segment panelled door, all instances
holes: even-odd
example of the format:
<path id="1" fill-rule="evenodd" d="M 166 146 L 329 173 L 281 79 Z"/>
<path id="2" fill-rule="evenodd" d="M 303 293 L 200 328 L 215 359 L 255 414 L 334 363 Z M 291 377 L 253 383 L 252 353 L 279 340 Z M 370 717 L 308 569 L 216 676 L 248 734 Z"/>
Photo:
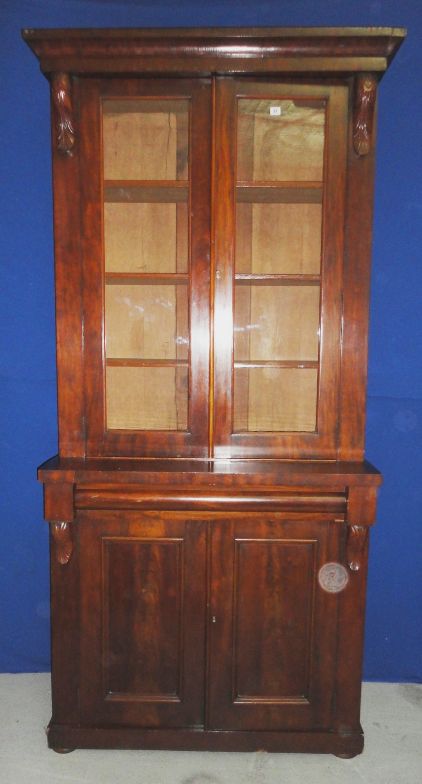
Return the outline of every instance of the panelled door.
<path id="1" fill-rule="evenodd" d="M 83 686 L 80 694 L 81 720 L 86 723 L 116 724 L 149 727 L 204 726 L 204 710 L 206 551 L 206 525 L 198 520 L 188 520 L 181 514 L 120 511 L 89 511 L 80 514 L 78 520 L 81 590 L 81 682 Z"/>
<path id="2" fill-rule="evenodd" d="M 323 515 L 285 514 L 241 514 L 200 520 L 181 513 L 114 511 L 85 511 L 78 517 L 81 593 L 81 716 L 82 722 L 148 727 L 204 727 L 208 729 L 268 730 L 326 728 L 330 725 L 334 684 L 338 596 L 322 590 L 317 579 L 321 565 L 340 559 L 340 524 Z"/>
<path id="3" fill-rule="evenodd" d="M 328 593 L 319 586 L 318 571 L 325 562 L 339 561 L 341 525 L 322 515 L 296 515 L 252 514 L 217 522 L 212 527 L 211 565 L 212 581 L 210 637 L 210 656 L 207 721 L 209 729 L 244 730 L 300 730 L 330 727 L 335 668 L 338 595 Z"/>

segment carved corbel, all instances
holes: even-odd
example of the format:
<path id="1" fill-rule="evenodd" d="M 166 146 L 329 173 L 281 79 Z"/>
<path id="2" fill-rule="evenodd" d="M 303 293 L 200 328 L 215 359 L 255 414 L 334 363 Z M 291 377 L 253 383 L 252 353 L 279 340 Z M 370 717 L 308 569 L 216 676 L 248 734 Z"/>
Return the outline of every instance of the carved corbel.
<path id="1" fill-rule="evenodd" d="M 53 75 L 51 82 L 52 95 L 57 148 L 62 154 L 73 155 L 73 150 L 75 143 L 75 129 L 71 93 L 71 83 L 69 75 L 65 73 L 60 72 Z"/>
<path id="2" fill-rule="evenodd" d="M 360 156 L 367 155 L 371 150 L 373 131 L 376 96 L 377 82 L 376 78 L 370 74 L 363 74 L 356 77 L 354 99 L 353 124 L 353 141 L 355 152 Z"/>
<path id="3" fill-rule="evenodd" d="M 68 522 L 62 521 L 64 522 L 54 522 L 50 523 L 50 528 L 55 545 L 56 560 L 63 565 L 69 563 L 73 550 L 73 542 L 71 524 Z"/>
<path id="4" fill-rule="evenodd" d="M 360 570 L 362 566 L 364 556 L 368 538 L 368 526 L 353 525 L 349 525 L 347 529 L 346 558 L 347 563 L 350 570 L 356 572 Z"/>

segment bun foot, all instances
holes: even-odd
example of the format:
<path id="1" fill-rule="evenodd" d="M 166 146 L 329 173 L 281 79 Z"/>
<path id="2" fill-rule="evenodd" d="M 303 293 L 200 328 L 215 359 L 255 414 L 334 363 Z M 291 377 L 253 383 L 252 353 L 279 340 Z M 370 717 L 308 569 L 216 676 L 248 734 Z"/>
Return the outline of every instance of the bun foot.
<path id="1" fill-rule="evenodd" d="M 76 747 L 72 748 L 52 747 L 52 750 L 57 753 L 60 754 L 67 754 L 72 752 L 76 749 L 74 748 Z"/>

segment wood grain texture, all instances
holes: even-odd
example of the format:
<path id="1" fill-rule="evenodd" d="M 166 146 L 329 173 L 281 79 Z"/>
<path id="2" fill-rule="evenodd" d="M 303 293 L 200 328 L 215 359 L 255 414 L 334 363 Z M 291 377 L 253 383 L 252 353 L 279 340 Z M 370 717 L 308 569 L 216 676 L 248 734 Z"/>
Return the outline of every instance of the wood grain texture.
<path id="1" fill-rule="evenodd" d="M 356 572 L 360 570 L 363 565 L 369 531 L 367 526 L 352 525 L 347 528 L 346 558 L 350 571 Z"/>
<path id="2" fill-rule="evenodd" d="M 80 728 L 75 726 L 52 723 L 48 729 L 48 745 L 55 750 L 65 747 L 92 748 L 179 750 L 208 751 L 281 752 L 330 754 L 350 759 L 363 751 L 363 734 L 361 730 L 346 735 L 338 732 L 308 731 L 242 731 L 171 729 L 156 729 L 146 730 L 128 727 L 122 728 Z"/>
<path id="3" fill-rule="evenodd" d="M 312 73 L 319 74 L 377 71 L 383 72 L 396 53 L 406 34 L 405 29 L 391 28 L 250 28 L 183 28 L 168 30 L 147 29 L 23 30 L 23 37 L 39 58 L 42 70 L 47 73 L 60 67 L 81 74 L 113 73 L 188 74 L 229 73 Z"/>
<path id="4" fill-rule="evenodd" d="M 76 524 L 73 528 L 73 556 L 65 568 L 56 557 L 54 541 L 50 530 L 50 569 L 51 591 L 51 675 L 52 697 L 52 721 L 62 724 L 68 723 L 76 726 L 79 721 L 79 684 L 80 680 L 79 663 L 80 623 L 80 592 L 81 588 L 79 576 L 79 538 L 78 527 Z"/>
<path id="5" fill-rule="evenodd" d="M 92 482 L 118 485 L 127 483 L 142 486 L 159 487 L 182 484 L 186 487 L 238 488 L 242 490 L 262 487 L 282 489 L 300 487 L 349 488 L 349 498 L 352 488 L 379 487 L 382 481 L 381 473 L 370 462 L 326 461 L 235 460 L 190 460 L 117 458 L 113 460 L 105 458 L 90 458 L 83 460 L 63 459 L 56 455 L 37 469 L 39 481 L 79 484 Z"/>
<path id="6" fill-rule="evenodd" d="M 374 145 L 366 156 L 356 156 L 353 144 L 353 87 L 351 83 L 349 95 L 349 124 L 348 128 L 347 185 L 345 223 L 345 237 L 343 271 L 343 292 L 341 360 L 341 384 L 339 402 L 339 433 L 337 459 L 342 460 L 361 460 L 364 456 L 366 412 L 366 397 L 370 279 L 373 203 L 373 184 L 375 160 Z"/>
<path id="7" fill-rule="evenodd" d="M 185 624 L 183 600 L 184 566 L 185 558 L 183 538 L 172 537 L 150 538 L 141 536 L 137 537 L 103 537 L 103 608 L 104 628 L 103 633 L 104 687 L 107 700 L 117 701 L 132 700 L 143 702 L 183 702 L 182 633 Z"/>
<path id="8" fill-rule="evenodd" d="M 203 726 L 203 707 L 205 568 L 205 526 L 199 521 L 190 521 L 183 515 L 148 512 L 80 512 L 79 521 L 81 545 L 81 578 L 84 584 L 81 606 L 81 716 L 85 723 L 100 722 L 104 725 L 173 726 Z"/>
<path id="9" fill-rule="evenodd" d="M 52 160 L 54 185 L 53 194 L 54 244 L 56 297 L 55 301 L 56 313 L 56 326 L 58 393 L 59 450 L 62 457 L 82 457 L 86 454 L 85 437 L 85 414 L 83 394 L 83 337 L 84 321 L 82 297 L 81 201 L 80 160 L 80 146 L 75 147 L 73 156 L 62 155 L 53 142 L 52 147 Z M 79 111 L 79 85 L 73 83 L 73 106 L 75 118 L 78 123 Z M 52 139 L 55 134 L 55 119 L 52 111 Z"/>
<path id="10" fill-rule="evenodd" d="M 44 484 L 44 518 L 50 522 L 58 522 L 65 520 L 70 522 L 73 521 L 75 515 L 74 498 L 74 484 L 65 482 L 53 483 L 48 482 Z"/>
<path id="11" fill-rule="evenodd" d="M 82 485 L 75 495 L 75 504 L 78 509 L 154 509 L 175 510 L 180 509 L 216 511 L 268 510 L 289 510 L 293 512 L 330 510 L 342 518 L 346 509 L 346 499 L 343 493 L 311 492 L 286 492 L 267 491 L 263 488 L 252 491 L 246 488 L 236 492 L 232 492 L 214 488 L 213 492 L 203 492 L 169 486 L 160 488 L 158 493 L 150 489 L 146 491 L 132 486 L 106 486 L 102 485 L 87 487 Z"/>
<path id="12" fill-rule="evenodd" d="M 302 536 L 300 540 L 288 538 L 258 538 L 255 533 L 251 538 L 236 538 L 234 551 L 233 666 L 232 697 L 234 703 L 246 703 L 255 704 L 259 702 L 275 704 L 309 702 L 309 672 L 313 606 L 313 573 L 317 542 Z M 295 606 L 295 615 L 291 615 L 291 607 Z"/>
<path id="13" fill-rule="evenodd" d="M 378 489 L 376 486 L 364 487 L 358 485 L 354 487 L 349 487 L 348 493 L 347 514 L 347 521 L 349 525 L 361 525 L 369 526 L 375 523 L 376 517 L 376 510 Z"/>
<path id="14" fill-rule="evenodd" d="M 323 562 L 339 559 L 340 527 L 323 516 L 315 514 L 292 520 L 286 515 L 249 516 L 242 519 L 228 519 L 212 525 L 211 570 L 213 577 L 211 592 L 211 614 L 217 620 L 210 625 L 210 658 L 208 726 L 217 729 L 255 730 L 324 728 L 329 725 L 331 716 L 332 683 L 329 673 L 335 662 L 336 599 L 316 587 L 317 573 Z M 296 600 L 289 600 L 291 590 Z"/>
<path id="15" fill-rule="evenodd" d="M 346 739 L 354 736 L 361 731 L 360 718 L 361 685 L 362 677 L 366 590 L 368 555 L 369 536 L 365 536 L 364 550 L 360 553 L 362 559 L 360 571 L 351 573 L 347 588 L 339 594 L 339 606 L 337 648 L 336 685 L 336 713 L 334 721 L 334 728 Z M 343 529 L 343 549 L 344 554 L 347 540 L 347 530 Z"/>

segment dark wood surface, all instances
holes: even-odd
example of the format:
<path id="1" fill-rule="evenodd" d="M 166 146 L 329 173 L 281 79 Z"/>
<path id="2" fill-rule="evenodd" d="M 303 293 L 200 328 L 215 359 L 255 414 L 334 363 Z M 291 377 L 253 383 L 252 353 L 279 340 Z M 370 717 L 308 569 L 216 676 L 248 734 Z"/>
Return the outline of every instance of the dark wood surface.
<path id="1" fill-rule="evenodd" d="M 344 758 L 352 758 L 363 751 L 363 737 L 362 730 L 353 734 L 317 731 L 256 731 L 216 731 L 181 729 L 144 729 L 129 727 L 120 728 L 84 727 L 51 723 L 47 731 L 49 747 L 60 753 L 65 753 L 76 748 L 182 750 L 205 751 L 238 751 L 251 752 L 256 751 L 331 754 Z"/>
<path id="2" fill-rule="evenodd" d="M 402 28 L 219 28 L 159 30 L 26 30 L 22 33 L 52 84 L 52 119 L 59 424 L 59 454 L 41 466 L 37 475 L 44 485 L 46 519 L 51 525 L 51 564 L 53 716 L 47 742 L 57 750 L 92 747 L 315 752 L 352 757 L 364 748 L 359 713 L 369 528 L 375 521 L 380 472 L 364 460 L 366 372 L 374 149 L 375 86 L 406 36 Z M 297 203 L 323 203 L 322 275 L 281 275 L 270 284 L 322 286 L 318 425 L 315 433 L 233 433 L 233 281 L 250 286 L 251 276 L 234 273 L 235 200 L 291 203 L 292 192 Z M 116 188 L 125 187 L 121 199 L 186 202 L 189 187 L 191 269 L 159 276 L 154 282 L 190 285 L 190 395 L 187 431 L 107 431 L 105 418 L 104 276 L 103 197 L 116 199 Z M 323 102 L 327 110 L 326 177 L 324 183 L 235 183 L 236 152 L 235 103 L 239 95 L 300 96 Z M 101 181 L 102 146 L 100 104 L 103 97 L 188 97 L 191 106 L 190 181 Z M 345 580 L 338 594 L 321 588 L 319 569 L 334 562 Z M 148 283 L 143 275 L 107 273 L 107 284 Z M 269 284 L 264 275 L 253 284 Z"/>
<path id="3" fill-rule="evenodd" d="M 38 468 L 38 478 L 44 482 L 69 482 L 73 484 L 99 481 L 103 478 L 106 483 L 171 484 L 175 481 L 198 486 L 206 486 L 215 485 L 218 477 L 218 485 L 226 487 L 242 487 L 285 486 L 289 487 L 309 485 L 314 486 L 379 485 L 382 481 L 380 473 L 369 461 L 355 462 L 340 461 L 250 460 L 188 460 L 108 459 L 92 458 L 84 460 L 61 458 L 57 455 L 51 458 Z"/>
<path id="4" fill-rule="evenodd" d="M 60 454 L 64 457 L 129 456 L 217 458 L 274 458 L 363 460 L 364 440 L 373 157 L 373 147 L 367 155 L 357 156 L 353 146 L 353 89 L 347 104 L 348 80 L 339 85 L 268 85 L 224 78 L 215 80 L 215 87 L 207 80 L 121 79 L 85 79 L 72 87 L 76 127 L 82 130 L 70 157 L 54 148 L 57 357 L 58 361 Z M 269 88 L 272 95 L 302 96 L 327 102 L 326 177 L 323 202 L 322 268 L 320 279 L 308 282 L 321 283 L 321 315 L 316 432 L 278 433 L 233 433 L 233 277 L 234 273 L 236 96 L 266 95 Z M 100 100 L 117 94 L 121 96 L 152 95 L 190 96 L 192 121 L 190 135 L 191 163 L 190 228 L 189 320 L 190 328 L 188 430 L 184 431 L 161 431 L 107 430 L 105 406 L 104 293 L 101 163 Z M 276 283 L 292 284 L 291 278 Z M 133 367 L 136 360 L 126 360 Z"/>
<path id="5" fill-rule="evenodd" d="M 315 514 L 294 520 L 278 515 L 252 516 L 234 520 L 226 519 L 212 525 L 211 564 L 211 612 L 209 670 L 208 727 L 216 729 L 261 730 L 288 729 L 294 730 L 323 729 L 331 726 L 332 699 L 334 684 L 336 625 L 338 597 L 327 593 L 318 586 L 317 575 L 323 563 L 340 559 L 339 535 L 342 527 L 322 515 Z"/>
<path id="6" fill-rule="evenodd" d="M 367 155 L 361 156 L 356 155 L 353 144 L 353 103 L 354 97 L 351 89 L 349 97 L 348 156 L 347 166 L 348 170 L 346 204 L 344 269 L 343 304 L 342 364 L 339 409 L 338 459 L 360 460 L 364 457 L 365 443 L 367 362 L 368 352 L 368 331 L 373 202 L 373 184 L 375 161 L 375 149 L 373 144 Z"/>
<path id="7" fill-rule="evenodd" d="M 139 513 L 103 512 L 84 512 L 78 517 L 81 579 L 84 588 L 81 612 L 80 708 L 82 720 L 85 724 L 155 726 L 202 726 L 204 709 L 204 673 L 206 586 L 206 525 L 200 521 L 151 512 Z"/>
<path id="8" fill-rule="evenodd" d="M 78 147 L 74 156 L 64 156 L 53 142 L 52 149 L 54 212 L 54 237 L 56 304 L 56 349 L 57 359 L 59 444 L 60 454 L 64 457 L 79 457 L 85 455 L 85 426 L 83 360 L 82 268 L 80 214 L 81 216 L 81 192 Z M 78 106 L 79 99 L 78 86 L 75 82 L 73 86 L 73 105 Z M 55 119 L 52 113 L 52 138 L 55 139 Z"/>
<path id="9" fill-rule="evenodd" d="M 67 70 L 77 74 L 116 73 L 145 73 L 206 74 L 214 72 L 223 73 L 349 73 L 370 71 L 383 72 L 392 60 L 406 33 L 402 28 L 381 28 L 193 28 L 149 29 L 23 30 L 23 36 L 40 60 L 42 70 L 47 73 L 59 70 Z"/>

